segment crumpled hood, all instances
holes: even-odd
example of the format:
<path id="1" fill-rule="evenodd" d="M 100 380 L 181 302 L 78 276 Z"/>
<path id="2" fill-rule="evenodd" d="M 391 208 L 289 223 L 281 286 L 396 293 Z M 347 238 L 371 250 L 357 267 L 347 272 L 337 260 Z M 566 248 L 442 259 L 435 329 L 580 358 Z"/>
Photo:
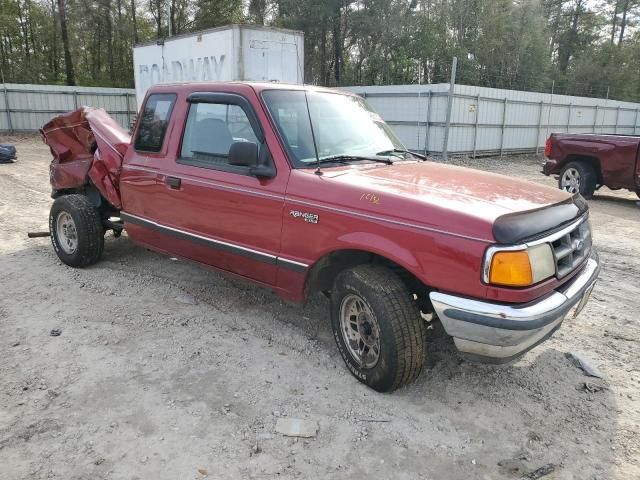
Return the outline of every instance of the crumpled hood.
<path id="1" fill-rule="evenodd" d="M 378 202 L 358 202 L 359 206 L 372 213 L 401 218 L 406 221 L 453 233 L 494 241 L 493 225 L 497 219 L 503 216 L 542 209 L 557 204 L 571 202 L 571 195 L 563 191 L 519 179 L 472 169 L 429 162 L 411 162 L 385 166 L 351 167 L 327 170 L 322 174 L 325 179 L 363 194 L 372 193 L 378 198 Z"/>

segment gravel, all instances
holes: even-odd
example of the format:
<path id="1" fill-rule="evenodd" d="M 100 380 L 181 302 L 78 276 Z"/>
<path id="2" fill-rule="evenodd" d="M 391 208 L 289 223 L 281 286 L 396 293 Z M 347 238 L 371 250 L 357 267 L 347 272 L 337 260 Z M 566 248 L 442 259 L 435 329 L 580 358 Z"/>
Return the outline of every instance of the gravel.
<path id="1" fill-rule="evenodd" d="M 305 306 L 286 305 L 269 292 L 186 262 L 176 261 L 134 246 L 125 238 L 107 236 L 103 261 L 90 268 L 76 271 L 59 263 L 47 238 L 26 239 L 26 232 L 46 230 L 49 206 L 48 149 L 34 136 L 2 138 L 18 147 L 19 162 L 0 166 L 0 277 L 0 323 L 4 340 L 0 345 L 0 479 L 121 479 L 360 478 L 366 475 L 400 479 L 509 479 L 542 472 L 553 464 L 551 479 L 640 479 L 640 374 L 638 313 L 640 309 L 640 211 L 634 194 L 602 191 L 590 202 L 595 238 L 605 269 L 582 316 L 568 320 L 554 337 L 513 364 L 499 367 L 462 362 L 448 342 L 431 344 L 428 367 L 413 385 L 389 395 L 378 394 L 358 383 L 344 367 L 331 337 L 326 300 L 318 296 Z M 540 157 L 515 157 L 452 160 L 458 163 L 554 185 L 554 180 L 539 174 Z M 584 388 L 587 377 L 564 354 L 582 351 L 596 362 L 606 378 L 603 388 Z M 305 440 L 274 434 L 280 418 L 295 418 L 319 424 L 317 436 Z M 50 330 L 59 328 L 64 335 L 51 337 Z"/>

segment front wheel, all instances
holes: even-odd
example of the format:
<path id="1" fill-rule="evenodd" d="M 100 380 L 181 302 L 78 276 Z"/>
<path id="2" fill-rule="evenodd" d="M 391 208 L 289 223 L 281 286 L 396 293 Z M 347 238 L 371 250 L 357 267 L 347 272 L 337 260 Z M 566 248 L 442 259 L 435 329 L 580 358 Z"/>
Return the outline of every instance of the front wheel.
<path id="1" fill-rule="evenodd" d="M 580 193 L 584 198 L 588 199 L 592 197 L 597 185 L 596 173 L 591 165 L 585 162 L 574 161 L 567 164 L 562 170 L 559 177 L 559 188 L 573 194 Z"/>
<path id="2" fill-rule="evenodd" d="M 397 275 L 382 266 L 374 265 L 362 265 L 344 271 L 337 276 L 331 295 L 331 314 L 333 334 L 341 355 L 351 373 L 361 382 L 380 392 L 389 392 L 408 384 L 418 377 L 424 364 L 426 331 L 426 325 L 410 292 Z"/>
<path id="3" fill-rule="evenodd" d="M 104 230 L 99 211 L 89 200 L 86 196 L 77 194 L 63 195 L 56 199 L 51 207 L 49 219 L 49 227 L 53 248 L 62 262 L 72 267 L 85 267 L 95 263 L 100 259 L 104 246 Z"/>

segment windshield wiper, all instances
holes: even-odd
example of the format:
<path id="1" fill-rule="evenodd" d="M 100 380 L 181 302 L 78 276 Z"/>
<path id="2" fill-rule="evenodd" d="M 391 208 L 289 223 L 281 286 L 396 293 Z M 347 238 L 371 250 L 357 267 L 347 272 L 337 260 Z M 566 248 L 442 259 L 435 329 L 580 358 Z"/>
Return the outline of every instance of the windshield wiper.
<path id="1" fill-rule="evenodd" d="M 378 158 L 374 157 L 361 156 L 349 155 L 335 155 L 333 156 L 327 157 L 320 159 L 316 162 L 321 164 L 330 163 L 345 163 L 345 164 L 356 161 L 368 161 L 387 164 L 388 165 L 392 165 L 393 161 L 389 159 Z"/>
<path id="2" fill-rule="evenodd" d="M 418 158 L 426 161 L 427 157 L 425 155 L 419 154 L 405 149 L 401 149 L 393 148 L 395 149 L 386 150 L 379 152 L 376 153 L 376 155 L 382 156 L 388 155 L 392 155 L 401 156 L 396 154 L 400 154 L 409 154 Z"/>

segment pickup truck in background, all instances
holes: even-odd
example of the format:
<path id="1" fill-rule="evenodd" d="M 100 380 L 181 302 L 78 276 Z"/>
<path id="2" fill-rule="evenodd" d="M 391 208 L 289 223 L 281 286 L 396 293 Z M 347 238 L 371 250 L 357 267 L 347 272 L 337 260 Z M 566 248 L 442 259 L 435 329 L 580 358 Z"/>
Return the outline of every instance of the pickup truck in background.
<path id="1" fill-rule="evenodd" d="M 579 193 L 585 198 L 590 198 L 596 190 L 603 186 L 607 187 L 613 190 L 626 189 L 636 193 L 640 198 L 640 136 L 604 134 L 552 134 L 547 140 L 545 148 L 545 155 L 547 159 L 543 167 L 543 174 L 548 175 L 558 175 L 559 188 L 572 193 Z"/>
<path id="2" fill-rule="evenodd" d="M 429 322 L 439 322 L 461 352 L 471 359 L 499 363 L 514 360 L 552 335 L 570 313 L 577 315 L 588 299 L 601 266 L 592 243 L 588 206 L 581 196 L 508 177 L 435 163 L 406 150 L 391 130 L 360 96 L 329 89 L 280 84 L 235 82 L 154 85 L 148 91 L 131 137 L 103 111 L 84 108 L 52 119 L 41 131 L 54 157 L 49 171 L 54 200 L 48 221 L 53 247 L 61 261 L 72 267 L 87 267 L 101 258 L 106 230 L 118 237 L 124 230 L 131 241 L 159 252 L 189 259 L 270 288 L 283 299 L 302 302 L 319 291 L 329 296 L 331 327 L 340 353 L 352 375 L 377 391 L 390 391 L 414 381 L 424 365 Z"/>

